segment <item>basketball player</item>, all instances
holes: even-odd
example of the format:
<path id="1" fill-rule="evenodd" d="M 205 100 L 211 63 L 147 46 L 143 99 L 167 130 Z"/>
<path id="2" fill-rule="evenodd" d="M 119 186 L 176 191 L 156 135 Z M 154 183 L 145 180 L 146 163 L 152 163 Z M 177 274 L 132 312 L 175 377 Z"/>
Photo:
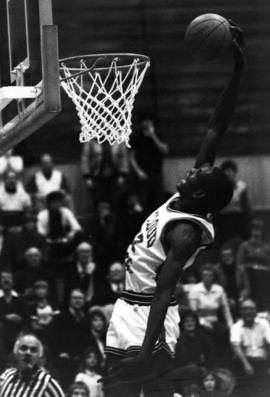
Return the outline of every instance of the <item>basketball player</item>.
<path id="1" fill-rule="evenodd" d="M 171 359 L 178 336 L 179 322 L 178 308 L 175 301 L 172 297 L 177 283 L 184 270 L 191 265 L 200 250 L 214 241 L 214 230 L 207 214 L 220 210 L 228 204 L 232 197 L 232 185 L 220 168 L 213 167 L 217 147 L 226 130 L 232 115 L 244 66 L 243 51 L 243 38 L 241 30 L 231 22 L 231 29 L 234 36 L 232 50 L 234 65 L 232 76 L 228 86 L 223 93 L 212 118 L 193 169 L 187 173 L 186 178 L 177 185 L 178 193 L 150 215 L 143 224 L 140 231 L 127 251 L 126 264 L 126 282 L 125 289 L 115 305 L 107 335 L 108 375 L 103 378 L 106 397 L 138 397 L 143 386 L 144 396 L 173 397 L 172 379 L 170 379 Z"/>

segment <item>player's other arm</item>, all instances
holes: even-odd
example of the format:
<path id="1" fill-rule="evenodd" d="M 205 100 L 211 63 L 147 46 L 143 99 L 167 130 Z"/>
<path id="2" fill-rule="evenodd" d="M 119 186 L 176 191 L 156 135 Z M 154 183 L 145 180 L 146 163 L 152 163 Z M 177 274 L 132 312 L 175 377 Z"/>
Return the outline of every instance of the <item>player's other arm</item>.
<path id="1" fill-rule="evenodd" d="M 194 166 L 196 168 L 202 167 L 204 165 L 213 165 L 218 145 L 228 126 L 231 119 L 236 102 L 241 78 L 244 68 L 243 39 L 242 31 L 239 27 L 232 25 L 231 27 L 234 38 L 232 42 L 232 50 L 234 61 L 234 66 L 232 76 L 228 85 L 223 92 L 218 102 L 213 115 L 210 121 L 207 132 L 202 144 Z"/>
<path id="2" fill-rule="evenodd" d="M 199 247 L 201 240 L 201 230 L 199 226 L 188 223 L 178 223 L 168 234 L 166 237 L 166 242 L 169 247 L 166 260 L 158 277 L 156 291 L 151 306 L 145 335 L 140 356 L 146 360 L 150 357 L 162 329 L 169 304 L 177 283 L 182 273 L 183 268 L 186 262 L 194 253 Z"/>

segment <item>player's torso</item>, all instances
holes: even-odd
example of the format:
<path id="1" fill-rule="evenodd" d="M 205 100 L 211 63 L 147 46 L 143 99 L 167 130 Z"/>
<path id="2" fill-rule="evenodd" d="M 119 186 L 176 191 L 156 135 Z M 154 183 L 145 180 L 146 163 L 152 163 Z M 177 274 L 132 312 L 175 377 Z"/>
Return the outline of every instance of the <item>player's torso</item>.
<path id="1" fill-rule="evenodd" d="M 143 294 L 153 294 L 155 290 L 157 276 L 166 258 L 166 253 L 163 244 L 164 231 L 167 225 L 171 222 L 187 220 L 199 225 L 202 229 L 202 237 L 201 246 L 191 258 L 187 262 L 184 268 L 186 268 L 194 262 L 196 256 L 200 249 L 212 242 L 214 237 L 214 230 L 212 224 L 202 217 L 178 211 L 172 209 L 172 202 L 180 197 L 176 194 L 150 215 L 143 224 L 140 231 L 135 237 L 132 244 L 128 248 L 125 262 L 126 272 L 126 281 L 125 290 Z"/>

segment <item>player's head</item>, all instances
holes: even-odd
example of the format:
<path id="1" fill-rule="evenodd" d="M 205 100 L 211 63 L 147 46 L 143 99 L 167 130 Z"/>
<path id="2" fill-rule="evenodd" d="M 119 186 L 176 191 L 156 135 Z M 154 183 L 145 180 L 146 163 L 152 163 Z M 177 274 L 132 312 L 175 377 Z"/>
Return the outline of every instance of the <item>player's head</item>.
<path id="1" fill-rule="evenodd" d="M 210 167 L 206 166 L 198 169 L 193 169 L 187 173 L 187 176 L 178 183 L 177 188 L 181 195 L 181 198 L 184 200 L 189 211 L 200 213 L 207 213 L 219 211 L 228 205 L 232 197 L 233 191 L 232 184 L 222 170 L 216 167 Z"/>

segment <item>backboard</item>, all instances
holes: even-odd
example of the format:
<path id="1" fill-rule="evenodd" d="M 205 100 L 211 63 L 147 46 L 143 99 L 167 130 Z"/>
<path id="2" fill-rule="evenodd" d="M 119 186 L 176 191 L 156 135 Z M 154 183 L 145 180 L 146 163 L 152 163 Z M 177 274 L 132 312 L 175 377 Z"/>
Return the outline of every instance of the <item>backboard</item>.
<path id="1" fill-rule="evenodd" d="M 1 20 L 0 29 L 0 108 L 1 113 L 0 124 L 0 155 L 2 154 L 41 127 L 61 111 L 58 57 L 58 35 L 57 26 L 53 24 L 51 0 L 0 0 L 0 16 Z"/>

